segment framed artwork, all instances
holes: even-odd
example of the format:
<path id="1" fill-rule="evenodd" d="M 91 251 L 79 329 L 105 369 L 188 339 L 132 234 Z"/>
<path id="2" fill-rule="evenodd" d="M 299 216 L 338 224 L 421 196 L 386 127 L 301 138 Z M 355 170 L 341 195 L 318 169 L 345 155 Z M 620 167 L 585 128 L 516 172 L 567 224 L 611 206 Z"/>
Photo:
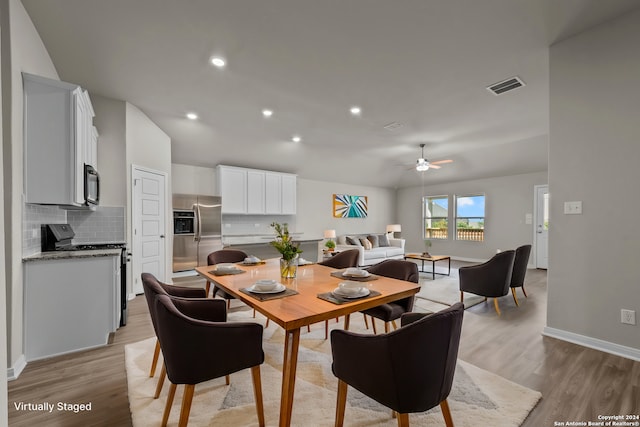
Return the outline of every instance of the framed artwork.
<path id="1" fill-rule="evenodd" d="M 368 203 L 366 196 L 360 196 L 337 194 L 333 194 L 333 216 L 337 218 L 363 218 L 367 217 Z"/>

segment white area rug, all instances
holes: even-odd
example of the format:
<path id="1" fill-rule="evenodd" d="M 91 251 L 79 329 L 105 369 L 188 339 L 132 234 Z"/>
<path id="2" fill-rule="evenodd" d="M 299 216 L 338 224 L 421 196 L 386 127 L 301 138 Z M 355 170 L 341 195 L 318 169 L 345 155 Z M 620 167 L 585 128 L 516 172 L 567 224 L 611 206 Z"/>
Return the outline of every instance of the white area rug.
<path id="1" fill-rule="evenodd" d="M 430 311 L 437 311 L 445 306 L 450 306 L 460 301 L 459 279 L 457 275 L 457 270 L 452 269 L 451 276 L 436 276 L 436 280 L 432 280 L 430 273 L 420 273 L 420 279 L 421 289 L 417 296 L 416 304 L 424 308 L 429 307 L 434 307 Z M 465 309 L 484 302 L 484 297 L 479 296 L 465 292 L 464 298 Z M 429 305 L 417 302 L 421 299 L 433 303 Z"/>
<path id="2" fill-rule="evenodd" d="M 459 360 L 451 393 L 448 400 L 456 427 L 497 426 L 519 426 L 541 397 L 539 393 Z M 292 423 L 293 426 L 334 426 L 337 381 L 331 371 L 330 341 L 324 339 L 324 324 L 312 325 L 311 334 L 303 330 L 301 335 Z M 224 377 L 197 385 L 188 426 L 243 426 L 257 425 L 257 419 L 250 370 L 245 370 L 231 375 L 231 384 L 226 387 Z M 168 390 L 168 380 L 159 399 L 153 399 L 159 368 L 154 379 L 148 377 L 155 338 L 125 346 L 126 367 L 130 405 L 134 427 L 159 426 Z M 284 331 L 271 323 L 264 333 L 265 362 L 261 368 L 266 424 L 272 426 L 278 425 Z M 391 411 L 349 387 L 345 423 L 349 426 L 397 426 L 397 421 L 391 417 Z M 425 413 L 410 415 L 411 425 L 444 425 L 441 410 L 437 407 Z M 179 415 L 183 387 L 179 385 L 168 425 L 175 426 Z M 229 314 L 229 321 L 251 321 L 251 310 L 243 308 Z M 364 323 L 360 315 L 352 315 L 351 330 L 364 331 Z M 331 328 L 342 327 L 342 323 L 330 322 Z M 262 316 L 254 320 L 265 324 Z"/>

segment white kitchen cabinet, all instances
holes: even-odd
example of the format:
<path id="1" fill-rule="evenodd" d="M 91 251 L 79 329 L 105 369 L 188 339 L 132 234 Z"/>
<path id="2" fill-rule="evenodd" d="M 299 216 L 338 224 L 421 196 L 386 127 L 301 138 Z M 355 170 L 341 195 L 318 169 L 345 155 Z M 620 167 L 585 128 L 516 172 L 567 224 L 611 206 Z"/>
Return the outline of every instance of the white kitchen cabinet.
<path id="1" fill-rule="evenodd" d="M 247 170 L 247 214 L 265 214 L 265 204 L 267 200 L 265 190 L 265 181 L 266 175 L 264 171 L 249 169 L 251 170 Z"/>
<path id="2" fill-rule="evenodd" d="M 218 176 L 218 192 L 222 198 L 222 214 L 241 214 L 294 215 L 296 211 L 296 188 L 297 176 L 292 174 L 220 165 L 217 168 Z"/>
<path id="3" fill-rule="evenodd" d="M 32 260 L 25 263 L 24 311 L 25 351 L 26 360 L 30 361 L 104 345 L 108 342 L 109 334 L 117 329 L 119 320 L 119 301 L 118 296 L 120 284 L 119 280 L 120 258 L 119 253 L 112 256 L 90 256 L 79 258 Z"/>
<path id="4" fill-rule="evenodd" d="M 247 214 L 247 169 L 227 166 L 218 166 L 217 170 L 218 186 L 218 192 L 222 198 L 222 208 L 221 210 L 223 214 Z"/>
<path id="5" fill-rule="evenodd" d="M 282 209 L 281 213 L 288 215 L 295 215 L 297 206 L 297 179 L 296 175 L 288 174 L 282 174 Z"/>
<path id="6" fill-rule="evenodd" d="M 273 172 L 266 172 L 265 177 L 265 189 L 266 199 L 265 214 L 282 214 L 282 174 Z"/>
<path id="7" fill-rule="evenodd" d="M 84 164 L 90 162 L 97 163 L 97 133 L 93 129 L 93 119 L 94 113 L 88 93 L 77 85 L 23 73 L 24 93 L 24 141 L 25 176 L 24 189 L 27 203 L 81 206 L 84 204 Z"/>

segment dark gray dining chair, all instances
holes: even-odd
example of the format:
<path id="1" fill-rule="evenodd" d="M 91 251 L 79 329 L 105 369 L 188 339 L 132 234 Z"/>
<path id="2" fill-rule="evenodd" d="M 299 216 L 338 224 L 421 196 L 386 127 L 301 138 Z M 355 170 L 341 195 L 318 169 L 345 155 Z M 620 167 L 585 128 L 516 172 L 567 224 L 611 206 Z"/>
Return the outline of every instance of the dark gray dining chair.
<path id="1" fill-rule="evenodd" d="M 488 261 L 481 264 L 459 268 L 459 285 L 461 302 L 464 302 L 464 291 L 485 297 L 485 302 L 488 297 L 494 298 L 495 309 L 498 315 L 501 315 L 498 302 L 498 298 L 508 294 L 511 281 L 512 274 L 515 256 L 515 250 L 508 250 L 495 255 Z"/>
<path id="2" fill-rule="evenodd" d="M 457 359 L 464 308 L 460 302 L 438 313 L 406 313 L 401 318 L 401 328 L 382 335 L 367 335 L 334 329 L 331 334 L 331 345 L 333 358 L 332 371 L 338 379 L 338 393 L 336 409 L 335 426 L 343 427 L 348 386 L 352 387 L 392 410 L 397 417 L 399 426 L 409 426 L 409 413 L 423 412 L 440 405 L 447 427 L 453 427 L 453 422 L 447 399 L 451 390 Z"/>
<path id="3" fill-rule="evenodd" d="M 527 270 L 528 262 L 532 246 L 530 245 L 524 245 L 519 247 L 515 251 L 514 265 L 510 285 L 513 297 L 516 304 L 519 305 L 516 294 L 516 288 L 521 286 L 524 296 L 528 298 L 524 285 L 524 282 Z"/>

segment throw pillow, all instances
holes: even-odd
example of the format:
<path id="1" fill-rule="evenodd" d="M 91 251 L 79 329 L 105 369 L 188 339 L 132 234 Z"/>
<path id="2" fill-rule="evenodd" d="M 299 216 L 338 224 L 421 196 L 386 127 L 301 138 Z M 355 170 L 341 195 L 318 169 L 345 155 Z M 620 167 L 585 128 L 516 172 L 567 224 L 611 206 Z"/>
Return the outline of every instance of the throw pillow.
<path id="1" fill-rule="evenodd" d="M 346 239 L 347 243 L 350 245 L 362 246 L 358 238 L 349 236 L 347 236 Z"/>
<path id="2" fill-rule="evenodd" d="M 369 238 L 359 238 L 360 242 L 365 250 L 369 250 L 372 249 L 372 243 L 367 239 Z"/>
<path id="3" fill-rule="evenodd" d="M 368 235 L 367 238 L 371 244 L 372 248 L 380 247 L 379 246 L 379 240 L 377 235 Z"/>
<path id="4" fill-rule="evenodd" d="M 339 245 L 345 245 L 347 244 L 346 240 L 346 236 L 345 236 L 342 235 L 337 237 L 336 242 Z"/>
<path id="5" fill-rule="evenodd" d="M 380 234 L 382 235 L 378 235 L 378 239 L 379 243 L 378 243 L 380 247 L 386 247 L 390 246 L 388 238 L 386 234 Z"/>

